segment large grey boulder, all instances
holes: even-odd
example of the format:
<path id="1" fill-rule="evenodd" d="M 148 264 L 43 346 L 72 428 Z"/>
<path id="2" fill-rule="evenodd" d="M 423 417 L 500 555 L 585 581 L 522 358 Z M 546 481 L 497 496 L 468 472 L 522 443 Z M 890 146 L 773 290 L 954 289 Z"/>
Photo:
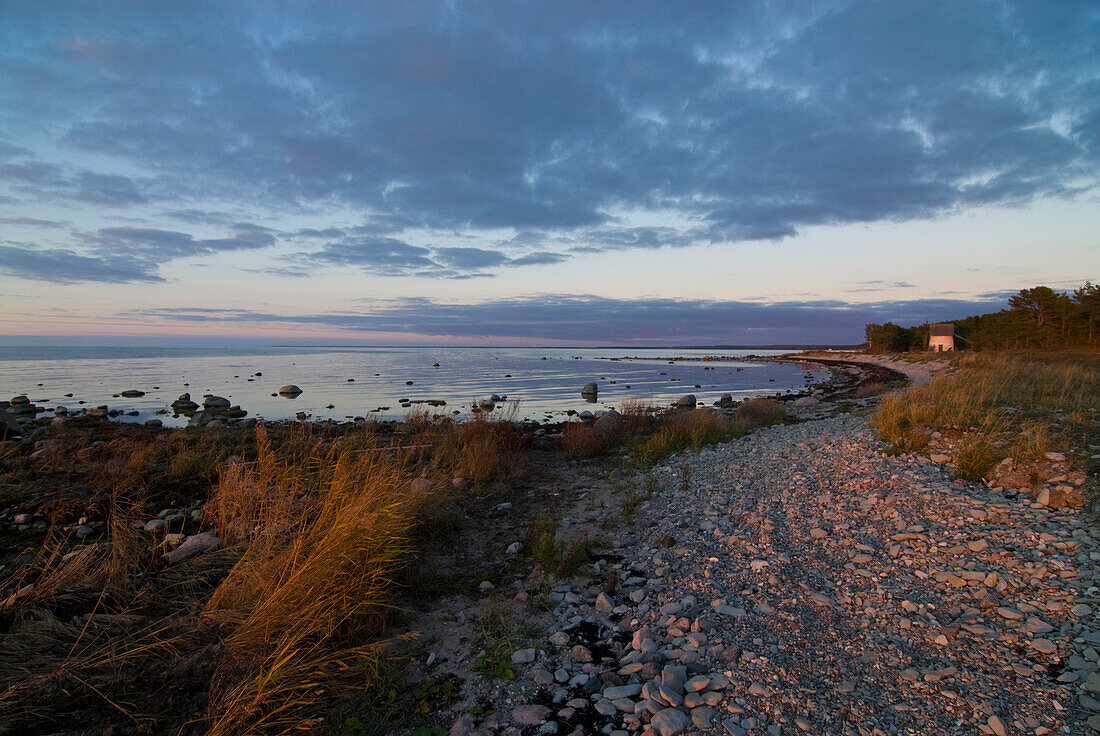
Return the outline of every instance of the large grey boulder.
<path id="1" fill-rule="evenodd" d="M 3 408 L 0 408 L 0 439 L 9 438 L 15 436 L 22 436 L 23 430 L 16 417 Z"/>
<path id="2" fill-rule="evenodd" d="M 215 411 L 226 410 L 230 408 L 231 404 L 229 400 L 223 397 L 212 395 L 208 395 L 204 397 L 203 406 L 205 409 Z"/>
<path id="3" fill-rule="evenodd" d="M 611 409 L 598 418 L 595 422 L 593 427 L 604 437 L 616 434 L 621 431 L 625 423 L 625 421 L 620 413 L 613 409 Z"/>
<path id="4" fill-rule="evenodd" d="M 296 396 L 301 394 L 304 392 L 297 385 L 289 384 L 281 387 L 278 392 L 280 395 L 287 396 Z"/>
<path id="5" fill-rule="evenodd" d="M 688 394 L 681 397 L 675 402 L 675 406 L 682 408 L 695 408 L 697 403 L 696 395 L 692 394 Z"/>
<path id="6" fill-rule="evenodd" d="M 581 391 L 581 396 L 587 400 L 591 401 L 595 401 L 598 395 L 598 385 L 594 381 L 589 383 L 585 384 Z"/>

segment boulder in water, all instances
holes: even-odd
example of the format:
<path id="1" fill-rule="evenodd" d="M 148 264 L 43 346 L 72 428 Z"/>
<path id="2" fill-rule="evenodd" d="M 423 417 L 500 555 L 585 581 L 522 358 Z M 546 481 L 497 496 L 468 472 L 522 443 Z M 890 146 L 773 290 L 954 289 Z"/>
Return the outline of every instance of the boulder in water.
<path id="1" fill-rule="evenodd" d="M 298 396 L 304 392 L 297 385 L 289 384 L 280 388 L 278 392 L 280 395 L 287 396 Z"/>

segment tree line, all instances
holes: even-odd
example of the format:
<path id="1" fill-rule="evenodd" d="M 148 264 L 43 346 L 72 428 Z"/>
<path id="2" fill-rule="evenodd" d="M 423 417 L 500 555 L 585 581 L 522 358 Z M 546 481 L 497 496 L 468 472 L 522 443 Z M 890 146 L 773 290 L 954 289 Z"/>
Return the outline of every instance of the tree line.
<path id="1" fill-rule="evenodd" d="M 998 312 L 951 320 L 955 327 L 955 349 L 1000 350 L 1095 348 L 1100 340 L 1100 287 L 1087 280 L 1084 285 L 1070 292 L 1058 292 L 1044 285 L 1022 290 L 1008 299 L 1008 307 Z M 923 350 L 928 347 L 930 327 L 929 323 L 905 328 L 891 322 L 883 324 L 867 323 L 865 333 L 867 352 L 879 353 Z"/>

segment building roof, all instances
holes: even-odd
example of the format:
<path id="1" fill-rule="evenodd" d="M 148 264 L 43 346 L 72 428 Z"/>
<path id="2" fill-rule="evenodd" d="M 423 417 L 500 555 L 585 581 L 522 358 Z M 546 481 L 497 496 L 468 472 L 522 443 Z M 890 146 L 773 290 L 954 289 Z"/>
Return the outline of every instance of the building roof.
<path id="1" fill-rule="evenodd" d="M 951 323 L 938 323 L 930 325 L 930 336 L 936 337 L 943 336 L 954 337 L 954 325 Z"/>

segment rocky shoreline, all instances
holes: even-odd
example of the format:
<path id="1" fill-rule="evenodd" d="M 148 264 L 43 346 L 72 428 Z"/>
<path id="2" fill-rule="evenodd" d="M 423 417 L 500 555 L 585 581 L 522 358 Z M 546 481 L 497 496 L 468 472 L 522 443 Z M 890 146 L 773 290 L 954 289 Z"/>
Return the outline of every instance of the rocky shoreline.
<path id="1" fill-rule="evenodd" d="M 951 479 L 943 466 L 915 456 L 888 457 L 861 417 L 850 415 L 759 431 L 741 440 L 674 458 L 653 471 L 653 492 L 624 516 L 622 493 L 590 477 L 561 518 L 563 539 L 600 538 L 600 547 L 580 576 L 553 584 L 545 599 L 550 610 L 531 609 L 545 578 L 531 566 L 481 588 L 485 601 L 462 597 L 442 602 L 419 621 L 430 656 L 413 668 L 418 678 L 454 677 L 461 681 L 461 699 L 441 713 L 454 734 L 626 734 L 935 733 L 1087 733 L 1086 722 L 1100 728 L 1100 621 L 1094 613 L 1100 592 L 1100 537 L 1078 513 L 1057 510 Z M 471 671 L 477 653 L 455 631 L 473 626 L 479 611 L 493 605 L 511 606 L 540 632 L 518 640 L 509 662 L 516 680 L 496 682 Z M 643 485 L 645 478 L 630 476 L 617 485 Z M 453 627 L 449 635 L 438 638 L 439 627 Z"/>

